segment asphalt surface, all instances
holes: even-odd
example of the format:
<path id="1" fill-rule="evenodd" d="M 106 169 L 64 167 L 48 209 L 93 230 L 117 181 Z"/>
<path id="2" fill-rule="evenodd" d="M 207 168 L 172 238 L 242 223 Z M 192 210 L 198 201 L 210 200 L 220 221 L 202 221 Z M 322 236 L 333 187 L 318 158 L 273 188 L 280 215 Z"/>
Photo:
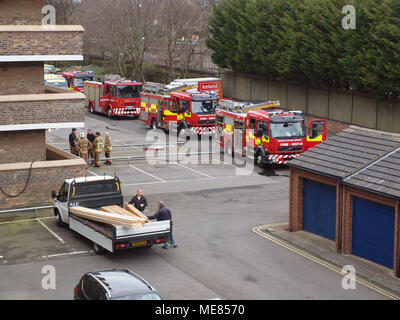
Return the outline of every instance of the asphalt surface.
<path id="1" fill-rule="evenodd" d="M 288 169 L 284 167 L 272 168 L 265 170 L 256 169 L 249 174 L 245 174 L 217 153 L 213 157 L 201 156 L 201 163 L 185 161 L 153 164 L 143 159 L 115 161 L 112 167 L 89 168 L 88 175 L 115 174 L 121 178 L 124 197 L 128 201 L 137 188 L 142 188 L 150 204 L 146 214 L 155 213 L 157 201 L 162 199 L 173 212 L 175 234 L 179 248 L 166 250 L 156 246 L 150 249 L 136 249 L 115 254 L 95 255 L 89 242 L 72 231 L 58 228 L 50 211 L 42 212 L 39 219 L 34 219 L 32 213 L 0 217 L 0 299 L 72 299 L 73 288 L 85 272 L 103 269 L 128 268 L 142 276 L 158 289 L 163 298 L 168 299 L 385 299 L 381 294 L 360 285 L 354 290 L 342 290 L 342 276 L 320 265 L 306 259 L 261 237 L 251 230 L 256 226 L 288 221 Z M 126 145 L 139 144 L 154 141 L 150 131 L 139 120 L 109 120 L 102 116 L 87 114 L 86 127 L 104 133 L 109 131 L 115 145 L 114 156 L 120 157 L 144 155 L 143 147 Z M 42 268 L 49 265 L 56 269 L 56 290 L 46 290 L 42 288 Z M 67 138 L 70 130 L 48 132 L 47 141 L 60 148 L 68 148 Z M 171 138 L 160 134 L 156 145 Z"/>

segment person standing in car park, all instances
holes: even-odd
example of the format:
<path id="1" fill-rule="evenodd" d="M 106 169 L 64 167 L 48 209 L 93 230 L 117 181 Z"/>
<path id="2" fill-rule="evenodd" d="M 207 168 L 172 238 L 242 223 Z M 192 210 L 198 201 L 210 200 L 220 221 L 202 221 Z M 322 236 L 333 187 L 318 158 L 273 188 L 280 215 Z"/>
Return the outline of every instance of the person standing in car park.
<path id="1" fill-rule="evenodd" d="M 104 150 L 106 159 L 107 159 L 105 163 L 107 165 L 112 165 L 112 141 L 109 132 L 106 132 L 105 142 L 105 146 Z"/>
<path id="2" fill-rule="evenodd" d="M 148 205 L 146 198 L 143 196 L 143 192 L 140 188 L 138 191 L 137 189 L 137 194 L 133 197 L 129 203 L 129 204 L 133 204 L 136 209 L 143 213 L 144 213 L 146 208 Z"/>
<path id="3" fill-rule="evenodd" d="M 79 153 L 77 147 L 78 138 L 77 135 L 77 129 L 75 128 L 73 128 L 71 134 L 70 133 L 69 138 L 70 150 L 71 154 L 78 156 L 79 156 Z"/>
<path id="4" fill-rule="evenodd" d="M 158 207 L 159 209 L 153 216 L 147 217 L 149 218 L 147 219 L 160 221 L 171 220 L 171 243 L 174 248 L 178 247 L 177 246 L 177 245 L 173 230 L 172 215 L 171 211 L 166 207 L 162 201 L 159 201 Z M 162 248 L 165 249 L 169 249 L 169 245 L 168 241 L 167 241 Z"/>
<path id="5" fill-rule="evenodd" d="M 96 137 L 93 144 L 93 147 L 95 155 L 95 167 L 99 167 L 101 166 L 100 157 L 101 159 L 101 154 L 103 151 L 103 139 L 101 136 L 100 132 L 96 132 Z"/>
<path id="6" fill-rule="evenodd" d="M 90 141 L 86 138 L 85 139 L 85 135 L 82 131 L 80 134 L 80 138 L 76 145 L 78 150 L 79 150 L 80 157 L 85 160 L 86 164 L 86 169 L 88 169 L 88 165 L 89 151 L 93 147 Z"/>
<path id="7" fill-rule="evenodd" d="M 87 138 L 90 142 L 92 145 L 92 146 L 89 150 L 90 160 L 91 158 L 93 162 L 91 163 L 93 166 L 94 162 L 94 153 L 93 144 L 96 137 L 93 133 L 91 129 L 88 129 L 87 132 Z"/>

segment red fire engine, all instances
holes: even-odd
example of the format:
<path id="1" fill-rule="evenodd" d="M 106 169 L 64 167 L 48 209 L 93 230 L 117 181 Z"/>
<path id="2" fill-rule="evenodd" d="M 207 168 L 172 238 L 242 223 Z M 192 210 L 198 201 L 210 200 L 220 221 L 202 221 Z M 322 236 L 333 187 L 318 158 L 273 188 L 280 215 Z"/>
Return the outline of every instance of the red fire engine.
<path id="1" fill-rule="evenodd" d="M 215 133 L 215 111 L 219 98 L 216 92 L 197 92 L 197 85 L 190 85 L 186 84 L 175 86 L 172 85 L 166 86 L 154 83 L 145 83 L 144 90 L 141 95 L 141 110 L 140 119 L 154 130 L 158 128 L 168 131 L 170 122 L 176 124 L 179 135 L 186 138 L 192 134 L 199 135 L 211 135 Z M 191 94 L 190 90 L 194 90 Z"/>
<path id="2" fill-rule="evenodd" d="M 327 135 L 326 130 L 326 120 L 320 119 L 312 120 L 307 134 L 301 111 L 288 111 L 279 108 L 280 104 L 279 101 L 262 102 L 258 101 L 250 102 L 237 102 L 226 100 L 220 102 L 216 111 L 217 135 L 217 142 L 228 155 L 238 154 L 244 157 L 248 157 L 254 160 L 256 164 L 260 167 L 270 164 L 284 164 L 288 161 L 299 156 L 304 152 L 326 140 Z"/>
<path id="3" fill-rule="evenodd" d="M 140 113 L 140 94 L 142 90 L 142 83 L 129 81 L 107 82 L 102 83 L 91 81 L 87 81 L 84 85 L 84 93 L 86 97 L 86 108 L 92 113 L 101 113 L 106 114 L 110 119 L 114 116 L 128 116 L 139 117 Z"/>
<path id="4" fill-rule="evenodd" d="M 62 75 L 66 80 L 70 89 L 71 90 L 79 92 L 83 92 L 84 90 L 84 82 L 87 81 L 92 81 L 96 78 L 95 77 L 94 73 L 91 71 L 81 72 L 83 71 L 75 71 L 71 72 L 64 72 Z"/>

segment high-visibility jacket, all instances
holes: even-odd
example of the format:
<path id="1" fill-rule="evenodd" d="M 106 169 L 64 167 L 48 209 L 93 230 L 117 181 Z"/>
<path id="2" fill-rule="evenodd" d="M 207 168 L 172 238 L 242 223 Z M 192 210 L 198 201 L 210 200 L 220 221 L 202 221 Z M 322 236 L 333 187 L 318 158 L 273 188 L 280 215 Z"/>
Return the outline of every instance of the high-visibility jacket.
<path id="1" fill-rule="evenodd" d="M 105 140 L 105 152 L 111 152 L 112 150 L 112 141 L 110 137 L 107 137 Z"/>
<path id="2" fill-rule="evenodd" d="M 78 147 L 81 154 L 86 153 L 88 153 L 89 149 L 93 146 L 92 145 L 89 140 L 85 138 L 81 138 L 78 142 L 77 147 Z"/>
<path id="3" fill-rule="evenodd" d="M 96 137 L 96 138 L 93 144 L 94 146 L 94 151 L 97 153 L 101 153 L 103 150 L 103 138 L 101 137 Z"/>

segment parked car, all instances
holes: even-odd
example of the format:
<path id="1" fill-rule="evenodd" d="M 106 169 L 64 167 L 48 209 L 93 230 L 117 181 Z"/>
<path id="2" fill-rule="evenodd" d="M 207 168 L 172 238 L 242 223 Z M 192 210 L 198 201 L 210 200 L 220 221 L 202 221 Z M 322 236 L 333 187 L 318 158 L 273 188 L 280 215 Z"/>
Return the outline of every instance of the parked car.
<path id="1" fill-rule="evenodd" d="M 124 269 L 115 269 L 113 270 L 109 270 L 90 272 L 83 275 L 78 284 L 74 289 L 74 300 L 162 300 L 162 299 L 158 292 L 145 280 L 130 270 Z"/>
<path id="2" fill-rule="evenodd" d="M 58 75 L 52 74 L 45 74 L 44 77 L 45 85 L 53 86 L 65 89 L 69 89 L 66 79 Z"/>

